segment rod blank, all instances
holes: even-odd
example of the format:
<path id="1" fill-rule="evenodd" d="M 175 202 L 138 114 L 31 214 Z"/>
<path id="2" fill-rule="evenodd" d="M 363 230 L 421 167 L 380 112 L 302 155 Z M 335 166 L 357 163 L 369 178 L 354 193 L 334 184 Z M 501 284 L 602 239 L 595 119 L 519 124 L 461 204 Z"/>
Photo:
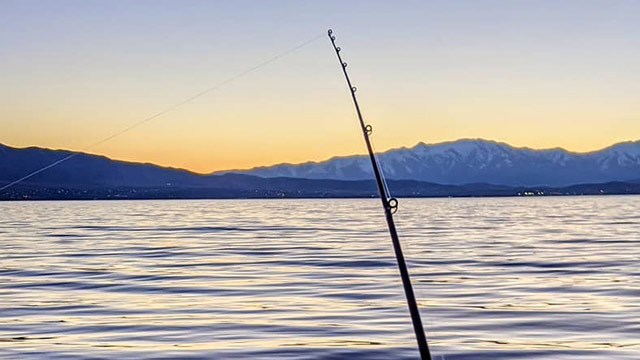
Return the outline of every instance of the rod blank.
<path id="1" fill-rule="evenodd" d="M 372 131 L 372 127 L 364 122 L 356 96 L 357 87 L 353 86 L 346 70 L 347 63 L 343 61 L 340 53 L 342 49 L 336 46 L 335 39 L 332 29 L 328 29 L 328 34 L 344 74 L 348 86 L 350 91 L 370 158 L 380 197 L 385 214 L 396 258 L 402 281 L 407 302 L 411 317 L 420 355 L 422 360 L 432 360 L 424 331 L 415 296 L 406 263 L 396 229 L 393 217 L 393 213 L 397 210 L 398 204 L 397 199 L 390 197 L 384 185 L 384 180 L 373 150 L 370 138 Z"/>

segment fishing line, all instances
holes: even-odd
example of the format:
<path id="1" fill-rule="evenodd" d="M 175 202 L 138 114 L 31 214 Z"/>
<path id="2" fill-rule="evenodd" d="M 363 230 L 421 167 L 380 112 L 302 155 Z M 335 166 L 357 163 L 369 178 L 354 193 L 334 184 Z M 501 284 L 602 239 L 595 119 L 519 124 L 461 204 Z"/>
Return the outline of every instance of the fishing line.
<path id="1" fill-rule="evenodd" d="M 388 199 L 392 198 L 384 172 L 382 165 L 380 162 L 379 156 L 378 155 L 375 159 L 376 163 L 379 168 L 382 181 L 384 189 L 385 195 Z M 374 153 L 379 153 L 375 150 L 374 141 L 370 139 L 372 149 L 373 149 Z"/>
<path id="2" fill-rule="evenodd" d="M 196 94 L 170 106 L 150 116 L 137 121 L 133 123 L 121 130 L 83 148 L 79 152 L 75 152 L 63 158 L 30 173 L 1 187 L 0 192 L 34 176 L 58 165 L 73 158 L 78 155 L 115 138 L 136 128 L 150 121 L 168 113 L 201 97 L 257 70 L 265 66 L 297 51 L 306 46 L 316 41 L 326 35 L 323 33 L 286 50 L 248 69 L 228 78 L 217 84 Z"/>

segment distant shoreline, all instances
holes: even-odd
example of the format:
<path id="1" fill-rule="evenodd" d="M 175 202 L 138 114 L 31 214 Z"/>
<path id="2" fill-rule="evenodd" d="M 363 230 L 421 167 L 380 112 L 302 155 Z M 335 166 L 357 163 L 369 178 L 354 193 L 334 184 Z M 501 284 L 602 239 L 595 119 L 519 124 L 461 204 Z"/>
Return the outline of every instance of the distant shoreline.
<path id="1" fill-rule="evenodd" d="M 371 165 L 365 162 L 359 165 L 357 158 L 339 167 L 330 166 L 324 171 L 312 171 L 305 176 L 284 170 L 277 176 L 239 174 L 233 173 L 201 175 L 178 169 L 166 168 L 151 164 L 131 163 L 88 154 L 37 148 L 18 149 L 0 145 L 0 188 L 12 184 L 0 192 L 0 200 L 61 200 L 184 199 L 361 198 L 378 197 L 377 185 L 366 171 Z M 640 160 L 634 162 L 636 147 L 640 155 L 640 142 L 617 144 L 597 159 L 593 158 L 569 161 L 566 154 L 549 151 L 540 153 L 510 147 L 506 144 L 479 140 L 461 140 L 451 143 L 437 145 L 437 149 L 423 144 L 414 149 L 410 156 L 402 152 L 388 159 L 388 186 L 393 196 L 407 198 L 483 197 L 571 195 L 640 194 Z M 520 158 L 522 150 L 531 156 L 526 161 Z M 436 150 L 446 146 L 446 157 Z M 74 160 L 59 163 L 72 155 Z M 416 178 L 437 179 L 432 181 L 416 180 Z M 426 154 L 433 154 L 428 159 L 419 157 Z M 507 166 L 509 161 L 519 167 Z M 459 158 L 464 152 L 469 158 Z M 379 156 L 390 156 L 388 152 Z"/>
<path id="2" fill-rule="evenodd" d="M 336 195 L 324 194 L 295 196 L 290 194 L 276 194 L 265 196 L 256 195 L 252 196 L 162 196 L 160 193 L 155 196 L 131 196 L 131 194 L 112 194 L 105 196 L 91 196 L 87 194 L 84 196 L 65 196 L 61 194 L 56 194 L 59 196 L 31 196 L 25 195 L 19 196 L 15 193 L 13 197 L 0 196 L 0 202 L 56 201 L 98 201 L 165 200 L 276 200 L 280 199 L 285 200 L 292 200 L 355 199 L 377 199 L 378 195 L 374 193 L 369 194 L 353 195 Z M 398 198 L 407 199 L 446 198 L 526 198 L 559 197 L 600 196 L 640 195 L 640 191 L 634 192 L 614 192 L 594 191 L 566 193 L 550 192 L 503 193 L 471 194 L 456 194 L 450 195 L 444 194 L 420 195 L 396 194 L 392 191 L 393 195 Z"/>

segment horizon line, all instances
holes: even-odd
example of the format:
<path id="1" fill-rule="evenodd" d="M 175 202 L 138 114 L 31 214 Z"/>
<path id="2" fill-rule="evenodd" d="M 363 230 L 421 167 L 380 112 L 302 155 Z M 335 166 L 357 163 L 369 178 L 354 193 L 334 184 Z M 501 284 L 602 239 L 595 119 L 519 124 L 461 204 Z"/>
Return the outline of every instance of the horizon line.
<path id="1" fill-rule="evenodd" d="M 206 172 L 195 171 L 187 168 L 159 164 L 146 161 L 136 161 L 111 157 L 97 153 L 92 153 L 80 150 L 75 150 L 59 148 L 49 148 L 33 145 L 21 147 L 8 145 L 0 142 L 0 146 L 8 147 L 16 149 L 41 149 L 55 151 L 61 151 L 103 157 L 115 161 L 136 164 L 143 164 L 156 166 L 169 169 L 183 170 L 194 174 L 205 175 L 212 175 L 237 171 L 247 171 L 272 167 L 277 166 L 294 166 L 310 164 L 317 164 L 337 159 L 367 155 L 363 153 L 358 153 L 343 155 L 337 155 L 321 160 L 310 160 L 296 163 L 284 162 L 279 162 L 247 168 L 235 168 L 220 170 L 214 170 Z M 428 143 L 421 141 L 412 146 L 406 146 L 392 147 L 375 153 L 380 154 L 384 154 L 392 151 L 413 149 L 419 146 L 434 146 L 451 144 L 459 142 L 472 141 L 478 141 L 504 145 L 514 149 L 520 149 L 534 151 L 544 151 L 559 150 L 570 154 L 581 155 L 585 155 L 602 151 L 621 144 L 636 143 L 640 142 L 640 139 L 634 140 L 623 140 L 601 148 L 587 151 L 572 151 L 560 146 L 544 148 L 534 148 L 526 146 L 515 146 L 503 141 L 480 138 L 464 138 L 449 140 L 433 143 Z"/>

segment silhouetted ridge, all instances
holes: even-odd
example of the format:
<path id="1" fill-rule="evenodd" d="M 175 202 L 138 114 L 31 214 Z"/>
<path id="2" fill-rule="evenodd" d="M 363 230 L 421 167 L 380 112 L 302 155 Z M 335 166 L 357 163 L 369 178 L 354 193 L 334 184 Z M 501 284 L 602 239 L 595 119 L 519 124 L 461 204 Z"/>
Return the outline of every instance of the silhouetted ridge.
<path id="1" fill-rule="evenodd" d="M 306 179 L 289 176 L 268 177 L 264 178 L 255 175 L 230 173 L 213 175 L 201 175 L 184 170 L 154 165 L 111 160 L 103 156 L 80 154 L 70 160 L 36 175 L 21 183 L 0 192 L 0 199 L 160 199 L 183 198 L 264 198 L 287 197 L 292 198 L 345 197 L 373 197 L 378 194 L 373 180 Z M 631 171 L 629 180 L 605 182 L 593 181 L 580 181 L 575 185 L 557 187 L 546 185 L 526 185 L 516 186 L 494 185 L 487 181 L 476 181 L 463 184 L 450 184 L 413 180 L 389 180 L 389 186 L 393 195 L 399 197 L 472 196 L 503 196 L 565 194 L 623 194 L 640 193 L 640 173 Z M 21 149 L 0 145 L 0 187 L 67 156 L 73 152 L 30 147 Z M 446 158 L 458 156 L 468 159 L 468 154 L 476 154 L 476 158 L 487 160 L 486 152 L 478 153 L 479 149 L 491 149 L 492 156 L 499 158 L 502 151 L 511 154 L 510 148 L 498 143 L 486 143 L 475 141 L 465 141 L 455 149 L 439 148 L 424 144 L 423 151 L 432 155 L 439 152 L 446 154 Z M 635 163 L 632 150 L 636 149 L 637 143 L 625 143 L 624 147 L 610 147 L 597 154 L 600 165 L 609 168 Z M 555 149 L 534 152 L 552 158 L 557 162 L 566 161 L 566 151 Z M 381 156 L 407 156 L 403 151 L 420 158 L 419 145 L 413 148 L 389 151 Z M 351 166 L 358 167 L 358 156 L 335 159 L 356 162 Z M 387 176 L 393 178 L 394 173 L 387 170 Z M 512 151 L 528 151 L 521 149 L 516 149 Z M 531 177 L 536 175 L 532 169 Z"/>

